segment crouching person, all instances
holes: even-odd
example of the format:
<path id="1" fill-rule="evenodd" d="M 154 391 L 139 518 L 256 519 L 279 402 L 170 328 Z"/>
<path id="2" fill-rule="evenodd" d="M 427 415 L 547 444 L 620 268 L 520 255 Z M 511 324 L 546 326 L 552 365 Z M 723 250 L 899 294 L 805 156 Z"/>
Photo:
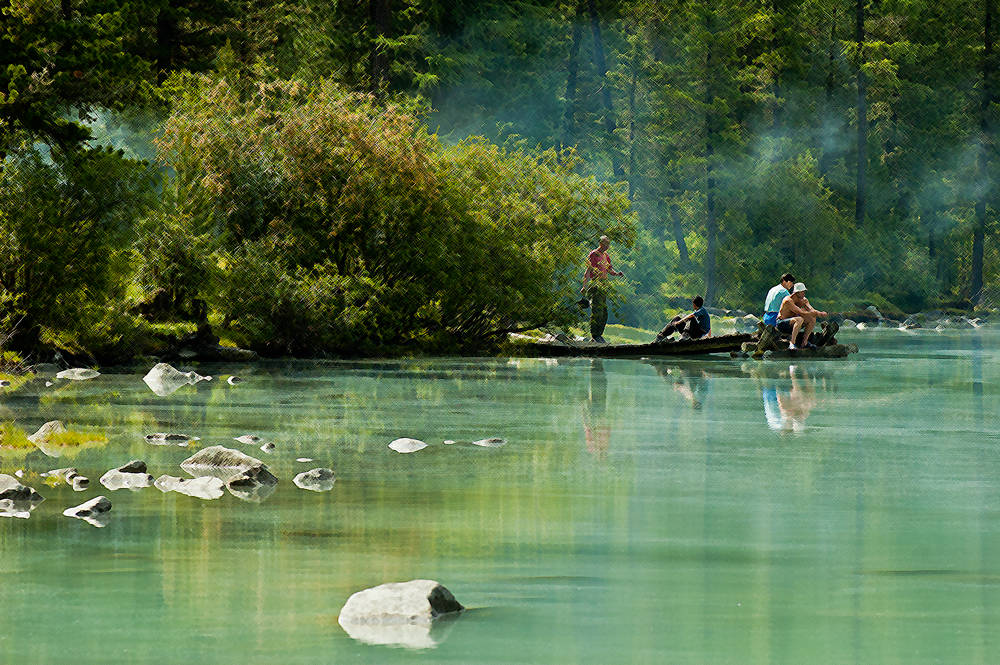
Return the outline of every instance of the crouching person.
<path id="1" fill-rule="evenodd" d="M 676 316 L 657 334 L 656 342 L 669 341 L 672 334 L 681 333 L 681 339 L 698 339 L 709 337 L 711 333 L 711 327 L 710 316 L 704 306 L 704 299 L 700 296 L 696 296 L 691 300 L 695 311 L 685 316 Z"/>

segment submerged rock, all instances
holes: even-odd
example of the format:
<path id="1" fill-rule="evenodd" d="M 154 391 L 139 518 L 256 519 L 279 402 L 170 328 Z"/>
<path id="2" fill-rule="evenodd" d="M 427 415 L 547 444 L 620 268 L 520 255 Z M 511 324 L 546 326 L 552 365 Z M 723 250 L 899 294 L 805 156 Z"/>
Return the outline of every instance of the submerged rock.
<path id="1" fill-rule="evenodd" d="M 50 470 L 41 474 L 41 477 L 64 482 L 72 487 L 76 491 L 83 491 L 89 488 L 89 480 L 87 477 L 80 475 L 75 467 L 68 467 L 66 468 Z"/>
<path id="2" fill-rule="evenodd" d="M 217 499 L 222 496 L 224 483 L 221 479 L 209 476 L 186 479 L 168 475 L 162 475 L 153 482 L 155 487 L 163 492 L 176 492 L 197 498 L 208 500 Z"/>
<path id="3" fill-rule="evenodd" d="M 296 462 L 306 463 L 315 461 L 313 458 L 301 457 L 297 458 L 296 457 Z"/>
<path id="4" fill-rule="evenodd" d="M 266 442 L 260 446 L 260 450 L 264 452 L 270 453 L 274 451 L 276 447 L 274 443 L 270 442 Z"/>
<path id="5" fill-rule="evenodd" d="M 414 580 L 407 582 L 385 584 L 355 593 L 349 598 L 340 612 L 338 622 L 351 637 L 367 643 L 407 646 L 413 648 L 426 648 L 436 646 L 438 642 L 431 634 L 431 626 L 438 620 L 457 616 L 464 608 L 445 587 L 432 580 Z"/>
<path id="6" fill-rule="evenodd" d="M 148 473 L 146 463 L 141 460 L 132 460 L 126 464 L 106 472 L 100 479 L 100 483 L 108 489 L 112 491 L 123 489 L 137 490 L 151 486 L 154 481 L 153 476 Z"/>
<path id="7" fill-rule="evenodd" d="M 200 440 L 199 437 L 190 436 L 186 434 L 172 433 L 164 433 L 160 432 L 147 435 L 144 437 L 146 442 L 153 445 L 172 445 L 185 446 L 191 442 Z"/>
<path id="8" fill-rule="evenodd" d="M 238 437 L 234 437 L 234 440 L 243 444 L 248 445 L 254 445 L 264 440 L 260 437 L 253 434 L 246 434 Z"/>
<path id="9" fill-rule="evenodd" d="M 26 519 L 30 517 L 31 511 L 38 504 L 32 504 L 29 502 L 22 502 L 9 499 L 0 499 L 0 517 Z"/>
<path id="10" fill-rule="evenodd" d="M 392 441 L 388 446 L 391 449 L 399 453 L 412 453 L 426 448 L 428 444 L 420 440 L 409 438 L 399 438 Z"/>
<path id="11" fill-rule="evenodd" d="M 227 378 L 227 383 L 230 385 L 235 385 L 244 381 L 243 380 L 242 378 L 237 376 L 231 376 Z"/>
<path id="12" fill-rule="evenodd" d="M 167 363 L 157 363 L 142 379 L 152 391 L 159 396 L 168 396 L 186 385 L 192 385 L 204 380 L 211 380 L 211 376 L 202 376 L 193 371 L 181 372 Z"/>
<path id="13" fill-rule="evenodd" d="M 506 440 L 498 437 L 490 438 L 482 439 L 477 441 L 473 441 L 472 444 L 477 446 L 495 448 L 500 447 L 506 444 Z"/>
<path id="14" fill-rule="evenodd" d="M 98 371 L 86 368 L 73 368 L 60 371 L 56 373 L 55 377 L 61 379 L 79 381 L 87 380 L 95 378 L 101 374 Z"/>
<path id="15" fill-rule="evenodd" d="M 318 492 L 322 492 L 331 490 L 335 483 L 335 475 L 332 469 L 326 468 L 315 468 L 301 473 L 300 473 L 293 478 L 293 483 L 298 487 L 302 489 Z"/>
<path id="16" fill-rule="evenodd" d="M 39 363 L 32 366 L 31 370 L 36 376 L 45 377 L 54 377 L 60 370 L 59 366 L 53 363 Z"/>
<path id="17" fill-rule="evenodd" d="M 101 528 L 107 525 L 107 519 L 106 514 L 111 510 L 112 506 L 111 501 L 102 495 L 94 498 L 84 503 L 74 507 L 69 508 L 63 511 L 63 515 L 83 520 L 96 527 Z"/>

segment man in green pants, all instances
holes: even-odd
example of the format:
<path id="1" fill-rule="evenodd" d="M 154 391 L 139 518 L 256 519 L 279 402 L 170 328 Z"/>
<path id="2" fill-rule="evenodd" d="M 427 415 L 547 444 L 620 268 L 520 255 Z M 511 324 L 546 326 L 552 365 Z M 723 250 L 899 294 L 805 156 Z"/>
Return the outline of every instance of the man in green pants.
<path id="1" fill-rule="evenodd" d="M 623 277 L 623 273 L 613 269 L 608 252 L 611 240 L 606 236 L 601 236 L 598 247 L 589 253 L 587 261 L 587 268 L 584 275 L 581 291 L 586 293 L 590 301 L 591 309 L 590 329 L 592 341 L 598 343 L 606 343 L 602 336 L 607 322 L 607 295 L 605 283 L 608 275 Z"/>

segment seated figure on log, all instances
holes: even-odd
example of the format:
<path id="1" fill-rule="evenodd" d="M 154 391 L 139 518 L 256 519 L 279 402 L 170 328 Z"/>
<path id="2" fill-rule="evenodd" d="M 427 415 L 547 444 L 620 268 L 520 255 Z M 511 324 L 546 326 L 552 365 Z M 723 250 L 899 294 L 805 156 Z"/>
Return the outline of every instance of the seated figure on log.
<path id="1" fill-rule="evenodd" d="M 696 296 L 691 300 L 695 311 L 685 316 L 676 316 L 657 334 L 656 341 L 658 343 L 668 340 L 673 333 L 681 333 L 681 339 L 699 339 L 711 336 L 711 325 L 710 316 L 704 306 L 704 299 L 700 296 Z"/>
<path id="2" fill-rule="evenodd" d="M 816 324 L 817 319 L 828 316 L 827 312 L 814 309 L 805 297 L 806 287 L 802 281 L 794 284 L 791 294 L 782 299 L 777 322 L 775 326 L 778 332 L 790 335 L 789 350 L 795 350 L 801 348 L 816 348 L 815 344 L 810 343 L 809 338 Z M 800 330 L 803 334 L 801 341 L 799 337 Z"/>

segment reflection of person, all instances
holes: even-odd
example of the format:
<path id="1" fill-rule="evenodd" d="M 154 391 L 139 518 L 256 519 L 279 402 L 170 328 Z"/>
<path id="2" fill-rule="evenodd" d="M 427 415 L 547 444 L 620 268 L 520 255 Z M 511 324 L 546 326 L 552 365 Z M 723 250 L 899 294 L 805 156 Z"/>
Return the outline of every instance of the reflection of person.
<path id="1" fill-rule="evenodd" d="M 808 373 L 799 369 L 792 364 L 789 368 L 789 376 L 791 380 L 791 389 L 786 393 L 781 392 L 775 383 L 762 389 L 765 417 L 771 430 L 789 432 L 802 432 L 805 428 L 805 422 L 816 403 L 815 392 Z"/>
<path id="2" fill-rule="evenodd" d="M 605 283 L 609 274 L 615 276 L 623 276 L 622 272 L 613 269 L 608 251 L 610 240 L 607 236 L 602 235 L 597 248 L 591 251 L 588 257 L 581 292 L 586 292 L 590 301 L 591 311 L 590 329 L 592 341 L 605 344 L 603 334 L 607 321 L 607 295 Z"/>
<path id="3" fill-rule="evenodd" d="M 590 367 L 588 393 L 587 399 L 584 410 L 583 420 L 586 445 L 588 452 L 602 459 L 607 456 L 611 429 L 607 419 L 607 380 L 601 359 L 593 359 Z"/>
<path id="4" fill-rule="evenodd" d="M 710 386 L 710 374 L 702 369 L 693 372 L 689 372 L 678 366 L 670 367 L 660 364 L 655 364 L 656 371 L 666 380 L 671 381 L 672 388 L 687 399 L 694 410 L 702 410 Z"/>
<path id="5" fill-rule="evenodd" d="M 827 312 L 814 309 L 805 297 L 806 287 L 803 282 L 794 284 L 792 293 L 784 298 L 781 304 L 776 328 L 779 332 L 790 335 L 789 350 L 795 350 L 800 348 L 817 348 L 814 344 L 809 344 L 809 338 L 816 324 L 818 318 L 828 316 Z M 803 335 L 800 345 L 797 337 L 801 329 Z"/>
<path id="6" fill-rule="evenodd" d="M 704 306 L 704 299 L 700 296 L 695 296 L 692 301 L 694 311 L 686 316 L 675 316 L 656 336 L 657 343 L 667 340 L 676 332 L 681 333 L 681 339 L 699 339 L 710 336 L 711 332 L 710 316 Z"/>

